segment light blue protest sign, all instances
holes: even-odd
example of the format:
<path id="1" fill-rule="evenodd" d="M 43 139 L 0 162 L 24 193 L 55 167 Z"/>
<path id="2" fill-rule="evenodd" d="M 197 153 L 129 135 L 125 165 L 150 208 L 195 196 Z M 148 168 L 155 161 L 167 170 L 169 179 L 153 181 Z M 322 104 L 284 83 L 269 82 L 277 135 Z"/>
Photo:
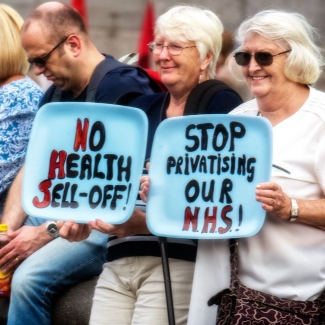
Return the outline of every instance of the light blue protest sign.
<path id="1" fill-rule="evenodd" d="M 155 135 L 151 156 L 149 173 L 150 179 L 150 184 L 147 207 L 147 221 L 150 231 L 157 236 L 202 239 L 235 238 L 251 236 L 257 233 L 263 225 L 265 217 L 265 212 L 255 198 L 255 188 L 258 183 L 270 181 L 272 161 L 272 129 L 270 123 L 262 117 L 256 117 L 232 115 L 198 115 L 166 119 L 160 124 Z"/>
<path id="2" fill-rule="evenodd" d="M 100 219 L 108 223 L 116 224 L 125 222 L 130 216 L 133 211 L 139 188 L 139 180 L 142 173 L 146 147 L 148 123 L 146 115 L 139 109 L 121 106 L 93 103 L 51 103 L 43 106 L 36 115 L 33 125 L 28 147 L 25 164 L 23 184 L 23 194 L 22 199 L 24 210 L 30 215 L 57 220 L 65 220 L 72 219 L 77 222 L 85 223 L 90 220 Z"/>

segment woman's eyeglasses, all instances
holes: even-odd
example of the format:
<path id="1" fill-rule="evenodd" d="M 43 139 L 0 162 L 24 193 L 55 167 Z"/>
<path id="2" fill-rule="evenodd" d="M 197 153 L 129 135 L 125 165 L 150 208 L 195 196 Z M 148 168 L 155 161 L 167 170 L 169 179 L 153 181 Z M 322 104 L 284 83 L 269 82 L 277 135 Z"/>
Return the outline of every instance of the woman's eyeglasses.
<path id="1" fill-rule="evenodd" d="M 52 52 L 56 49 L 63 43 L 67 40 L 70 35 L 69 35 L 61 41 L 50 51 L 46 54 L 44 56 L 33 59 L 28 59 L 28 62 L 37 66 L 38 67 L 43 68 L 45 66 L 46 62 L 46 61 L 49 57 Z"/>
<path id="2" fill-rule="evenodd" d="M 249 65 L 252 56 L 254 56 L 255 60 L 259 66 L 268 66 L 272 64 L 273 62 L 273 57 L 290 52 L 292 50 L 287 50 L 276 54 L 272 54 L 268 52 L 257 52 L 253 54 L 252 54 L 248 52 L 238 52 L 234 54 L 235 59 L 237 64 L 241 66 L 245 66 Z"/>
<path id="3" fill-rule="evenodd" d="M 163 50 L 164 47 L 166 47 L 170 55 L 176 56 L 181 54 L 183 50 L 184 49 L 196 47 L 195 45 L 193 46 L 187 46 L 183 47 L 178 45 L 172 44 L 165 45 L 162 43 L 161 43 L 152 42 L 148 44 L 148 46 L 150 50 L 153 54 L 160 54 Z"/>

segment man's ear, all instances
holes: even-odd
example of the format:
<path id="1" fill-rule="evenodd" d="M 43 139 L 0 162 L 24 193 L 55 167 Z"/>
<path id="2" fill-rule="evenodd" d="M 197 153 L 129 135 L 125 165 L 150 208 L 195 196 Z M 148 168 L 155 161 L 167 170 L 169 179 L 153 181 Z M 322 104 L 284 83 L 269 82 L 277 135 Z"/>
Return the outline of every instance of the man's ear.
<path id="1" fill-rule="evenodd" d="M 75 34 L 73 34 L 69 36 L 68 40 L 69 48 L 73 56 L 79 56 L 81 49 L 81 41 L 79 36 Z"/>
<path id="2" fill-rule="evenodd" d="M 211 51 L 209 51 L 206 56 L 206 57 L 201 63 L 201 70 L 204 71 L 207 67 L 211 61 L 213 57 L 213 55 Z"/>

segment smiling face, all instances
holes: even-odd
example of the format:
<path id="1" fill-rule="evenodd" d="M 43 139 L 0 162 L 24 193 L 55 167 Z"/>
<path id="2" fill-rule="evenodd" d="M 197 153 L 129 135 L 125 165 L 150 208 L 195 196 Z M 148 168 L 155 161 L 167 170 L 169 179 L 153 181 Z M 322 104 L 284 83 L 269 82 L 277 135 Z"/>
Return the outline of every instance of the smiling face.
<path id="1" fill-rule="evenodd" d="M 259 99 L 267 97 L 270 98 L 276 98 L 281 95 L 287 86 L 293 82 L 287 79 L 284 73 L 285 62 L 288 54 L 283 54 L 273 57 L 273 63 L 268 66 L 260 66 L 252 55 L 249 65 L 241 67 L 248 86 L 253 96 Z M 257 52 L 268 52 L 273 55 L 288 50 L 285 48 L 280 46 L 274 42 L 266 39 L 259 35 L 256 34 L 246 39 L 243 45 L 242 51 L 253 54 Z"/>
<path id="2" fill-rule="evenodd" d="M 157 36 L 155 42 L 165 46 L 160 54 L 153 54 L 153 58 L 158 72 L 163 82 L 171 93 L 176 92 L 184 92 L 192 90 L 199 82 L 200 75 L 207 66 L 210 61 L 205 60 L 201 63 L 199 51 L 195 46 L 195 42 L 172 42 L 166 38 Z M 179 55 L 170 55 L 166 46 L 170 44 L 179 45 L 177 46 L 185 47 Z"/>

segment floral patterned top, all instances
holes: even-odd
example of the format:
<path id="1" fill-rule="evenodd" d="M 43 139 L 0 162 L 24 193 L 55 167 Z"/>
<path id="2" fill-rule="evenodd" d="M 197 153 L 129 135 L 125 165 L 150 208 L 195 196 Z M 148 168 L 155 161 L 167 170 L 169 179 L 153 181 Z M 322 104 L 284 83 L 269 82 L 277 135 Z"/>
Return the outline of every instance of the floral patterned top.
<path id="1" fill-rule="evenodd" d="M 7 192 L 11 184 L 21 167 L 23 163 L 32 126 L 35 115 L 39 107 L 39 103 L 42 97 L 43 92 L 37 84 L 29 78 L 25 77 L 0 87 L 0 218 L 1 216 Z"/>

